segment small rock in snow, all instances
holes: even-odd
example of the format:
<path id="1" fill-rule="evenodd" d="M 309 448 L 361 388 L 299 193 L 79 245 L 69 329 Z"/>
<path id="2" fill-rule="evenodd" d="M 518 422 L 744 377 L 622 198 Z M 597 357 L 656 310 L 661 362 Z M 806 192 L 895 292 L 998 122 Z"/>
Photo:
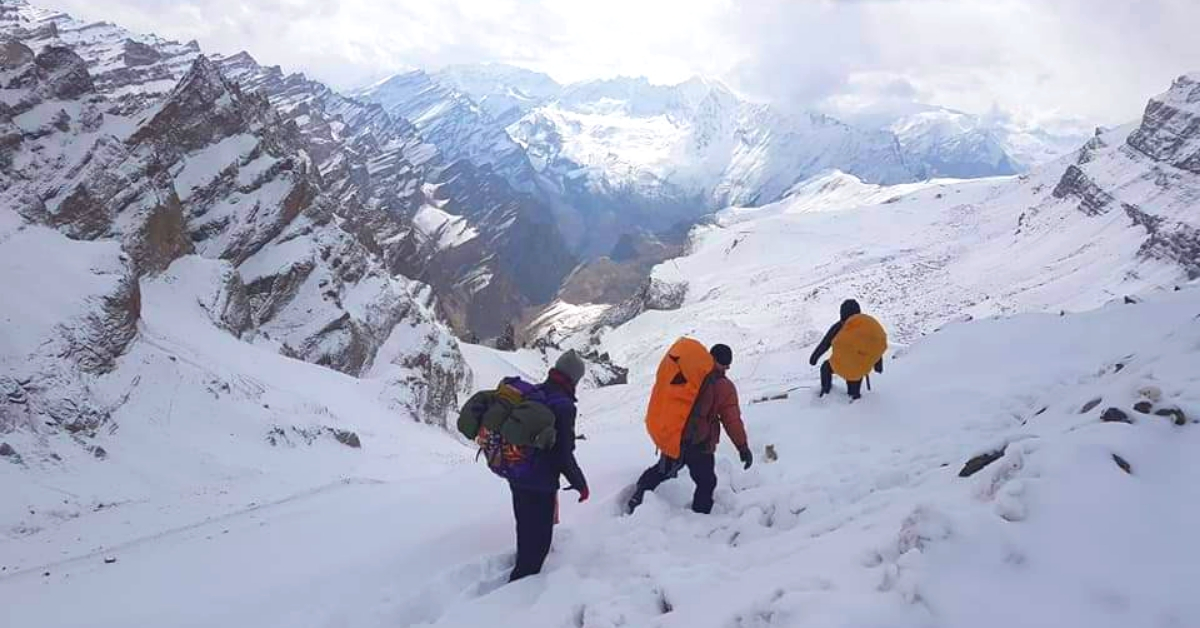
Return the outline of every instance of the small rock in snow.
<path id="1" fill-rule="evenodd" d="M 1080 414 L 1085 414 L 1089 412 L 1097 406 L 1102 402 L 1102 398 L 1096 398 L 1088 402 L 1083 405 L 1080 411 Z"/>
<path id="2" fill-rule="evenodd" d="M 1106 422 L 1118 422 L 1132 424 L 1133 422 L 1125 412 L 1115 407 L 1109 407 L 1101 416 L 1101 421 Z"/>
<path id="3" fill-rule="evenodd" d="M 1139 303 L 1139 300 L 1131 296 L 1125 296 L 1124 299 L 1124 303 L 1127 304 L 1135 304 Z"/>
<path id="4" fill-rule="evenodd" d="M 102 447 L 97 446 L 91 449 L 91 453 L 98 459 L 103 460 L 107 458 L 107 454 L 106 450 Z"/>
<path id="5" fill-rule="evenodd" d="M 117 558 L 115 557 L 107 557 L 103 560 L 105 564 L 113 564 L 117 562 Z"/>
<path id="6" fill-rule="evenodd" d="M 334 430 L 334 436 L 337 441 L 351 448 L 361 448 L 361 442 L 359 436 L 354 432 L 346 430 Z"/>
<path id="7" fill-rule="evenodd" d="M 1148 401 L 1140 401 L 1133 406 L 1134 410 L 1142 414 L 1149 414 L 1153 409 L 1153 404 Z"/>
<path id="8" fill-rule="evenodd" d="M 1176 407 L 1172 407 L 1170 408 L 1164 408 L 1155 412 L 1155 415 L 1159 416 L 1172 418 L 1175 425 L 1180 426 L 1186 425 L 1188 421 L 1186 416 L 1182 410 Z"/>
<path id="9" fill-rule="evenodd" d="M 970 477 L 990 464 L 1004 456 L 1006 448 L 983 453 L 970 459 L 959 472 L 959 477 Z"/>
<path id="10" fill-rule="evenodd" d="M 1131 467 L 1130 463 L 1120 456 L 1114 453 L 1112 457 L 1114 461 L 1122 470 L 1128 474 L 1132 474 Z"/>
<path id="11" fill-rule="evenodd" d="M 0 456 L 8 457 L 17 455 L 14 449 L 10 444 L 6 443 L 0 443 Z"/>

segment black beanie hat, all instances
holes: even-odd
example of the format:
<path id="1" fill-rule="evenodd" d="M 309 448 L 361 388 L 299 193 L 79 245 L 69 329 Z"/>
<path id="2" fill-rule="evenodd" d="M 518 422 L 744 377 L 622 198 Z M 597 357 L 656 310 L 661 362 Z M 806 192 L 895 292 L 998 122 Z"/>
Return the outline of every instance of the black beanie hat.
<path id="1" fill-rule="evenodd" d="M 732 351 L 730 347 L 724 344 L 716 344 L 711 348 L 710 353 L 718 364 L 722 366 L 727 367 L 731 365 L 733 357 Z"/>

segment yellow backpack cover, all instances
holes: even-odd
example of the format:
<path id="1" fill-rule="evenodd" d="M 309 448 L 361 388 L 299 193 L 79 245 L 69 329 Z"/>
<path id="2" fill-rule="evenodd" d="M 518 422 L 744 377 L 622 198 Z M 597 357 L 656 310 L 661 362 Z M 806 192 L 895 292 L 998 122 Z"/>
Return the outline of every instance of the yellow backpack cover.
<path id="1" fill-rule="evenodd" d="M 832 357 L 830 361 L 832 370 L 847 381 L 857 381 L 863 379 L 883 356 L 887 349 L 887 334 L 881 324 L 874 318 L 865 314 L 855 314 L 844 322 L 842 328 L 832 341 Z"/>

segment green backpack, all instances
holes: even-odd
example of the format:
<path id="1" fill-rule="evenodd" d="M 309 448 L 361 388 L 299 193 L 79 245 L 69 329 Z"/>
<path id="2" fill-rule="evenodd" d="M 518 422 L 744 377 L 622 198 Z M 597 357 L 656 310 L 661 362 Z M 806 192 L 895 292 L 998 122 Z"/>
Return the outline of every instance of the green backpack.
<path id="1" fill-rule="evenodd" d="M 458 430 L 466 437 L 480 443 L 482 447 L 489 436 L 498 436 L 502 444 L 520 448 L 529 447 L 541 450 L 550 450 L 556 444 L 555 414 L 547 403 L 546 395 L 536 386 L 514 377 L 504 379 L 495 390 L 477 392 L 461 409 L 457 424 Z"/>

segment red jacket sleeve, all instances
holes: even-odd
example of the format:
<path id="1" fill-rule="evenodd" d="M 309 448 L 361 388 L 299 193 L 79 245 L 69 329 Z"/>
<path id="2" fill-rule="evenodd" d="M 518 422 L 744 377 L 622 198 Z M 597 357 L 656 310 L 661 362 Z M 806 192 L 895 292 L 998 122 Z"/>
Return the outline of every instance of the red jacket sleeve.
<path id="1" fill-rule="evenodd" d="M 719 388 L 716 392 L 717 415 L 726 433 L 736 447 L 740 450 L 748 447 L 748 440 L 741 414 L 738 396 L 735 385 L 727 378 L 721 378 L 718 384 Z"/>

